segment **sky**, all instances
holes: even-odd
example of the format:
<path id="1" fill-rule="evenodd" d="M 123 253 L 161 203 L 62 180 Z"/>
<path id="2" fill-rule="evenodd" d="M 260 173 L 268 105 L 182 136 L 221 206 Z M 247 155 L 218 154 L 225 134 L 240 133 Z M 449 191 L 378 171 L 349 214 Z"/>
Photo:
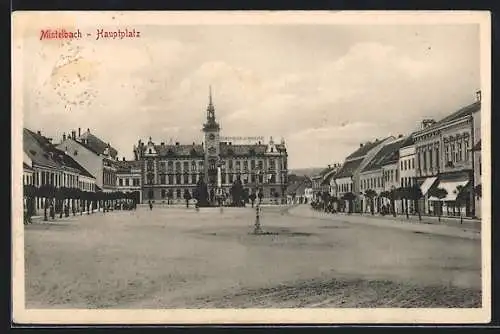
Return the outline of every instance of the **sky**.
<path id="1" fill-rule="evenodd" d="M 120 156 L 131 160 L 133 146 L 140 139 L 146 142 L 150 136 L 156 142 L 202 143 L 203 135 L 201 129 L 205 117 L 210 84 L 222 136 L 272 136 L 276 141 L 285 140 L 289 156 L 289 168 L 320 167 L 342 161 L 362 143 L 391 135 L 408 134 L 415 130 L 423 118 L 441 118 L 474 101 L 476 91 L 480 89 L 479 42 L 479 25 L 446 25 L 413 26 L 310 25 L 230 26 L 133 26 L 142 33 L 140 38 L 102 41 L 89 40 L 68 42 L 50 41 L 27 38 L 23 53 L 23 94 L 24 126 L 58 140 L 70 130 L 87 129 L 116 148 Z"/>

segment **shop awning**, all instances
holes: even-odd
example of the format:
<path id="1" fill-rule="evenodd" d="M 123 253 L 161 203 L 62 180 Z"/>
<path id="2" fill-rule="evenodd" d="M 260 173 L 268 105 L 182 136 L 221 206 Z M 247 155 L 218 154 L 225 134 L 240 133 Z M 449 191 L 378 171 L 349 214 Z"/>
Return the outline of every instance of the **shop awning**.
<path id="1" fill-rule="evenodd" d="M 423 196 L 427 196 L 426 195 L 428 191 L 437 179 L 437 177 L 428 177 L 430 178 L 426 178 L 420 187 Z"/>
<path id="2" fill-rule="evenodd" d="M 440 200 L 442 201 L 455 201 L 458 195 L 457 187 L 460 186 L 465 187 L 469 182 L 469 180 L 464 180 L 460 181 L 440 181 L 437 187 L 437 188 L 441 188 L 446 190 L 448 195 L 444 198 Z M 434 201 L 439 201 L 439 199 L 434 197 L 430 197 L 429 200 Z"/>

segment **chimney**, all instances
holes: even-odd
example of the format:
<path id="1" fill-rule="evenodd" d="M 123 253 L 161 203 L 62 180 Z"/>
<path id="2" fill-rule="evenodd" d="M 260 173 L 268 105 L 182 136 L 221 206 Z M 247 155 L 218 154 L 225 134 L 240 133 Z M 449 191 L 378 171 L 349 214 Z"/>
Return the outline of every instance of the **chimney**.
<path id="1" fill-rule="evenodd" d="M 64 142 L 66 139 L 66 135 L 67 134 L 63 133 L 63 138 L 62 136 Z"/>
<path id="2" fill-rule="evenodd" d="M 162 148 L 165 144 L 164 142 L 161 142 L 161 143 Z"/>
<path id="3" fill-rule="evenodd" d="M 78 137 L 82 136 L 81 135 L 81 129 L 79 126 L 78 131 Z"/>
<path id="4" fill-rule="evenodd" d="M 88 128 L 87 127 L 87 132 L 90 133 L 90 129 Z"/>
<path id="5" fill-rule="evenodd" d="M 402 138 L 403 136 L 404 135 L 400 134 L 399 133 L 398 138 Z"/>
<path id="6" fill-rule="evenodd" d="M 435 120 L 433 119 L 424 119 L 422 122 L 422 129 L 425 129 L 430 126 L 434 124 L 435 122 Z"/>
<path id="7" fill-rule="evenodd" d="M 41 131 L 39 129 L 37 132 L 38 135 L 41 135 Z"/>
<path id="8" fill-rule="evenodd" d="M 126 161 L 124 156 L 122 160 L 122 161 Z"/>
<path id="9" fill-rule="evenodd" d="M 175 145 L 178 146 L 179 146 L 179 142 L 175 142 Z"/>
<path id="10" fill-rule="evenodd" d="M 476 93 L 476 100 L 477 102 L 481 102 L 481 90 L 478 90 Z"/>
<path id="11" fill-rule="evenodd" d="M 360 143 L 360 148 L 364 147 L 363 146 L 363 143 Z"/>

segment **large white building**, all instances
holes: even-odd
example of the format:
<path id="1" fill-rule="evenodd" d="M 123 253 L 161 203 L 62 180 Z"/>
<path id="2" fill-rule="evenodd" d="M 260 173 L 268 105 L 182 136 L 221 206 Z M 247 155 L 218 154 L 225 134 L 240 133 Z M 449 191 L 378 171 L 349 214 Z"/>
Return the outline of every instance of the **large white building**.
<path id="1" fill-rule="evenodd" d="M 71 131 L 70 135 L 63 134 L 62 140 L 56 147 L 70 156 L 88 171 L 95 179 L 97 190 L 101 190 L 104 192 L 111 192 L 116 191 L 117 180 L 116 177 L 116 167 L 115 163 L 117 159 L 117 151 L 109 145 L 90 132 L 88 128 L 86 133 L 81 134 L 79 128 L 77 137 L 76 131 Z"/>

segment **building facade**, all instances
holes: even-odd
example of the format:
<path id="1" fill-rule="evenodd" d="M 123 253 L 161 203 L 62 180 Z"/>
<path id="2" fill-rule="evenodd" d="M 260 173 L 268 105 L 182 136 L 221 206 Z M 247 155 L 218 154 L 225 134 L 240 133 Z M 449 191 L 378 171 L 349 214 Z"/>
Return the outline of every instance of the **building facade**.
<path id="1" fill-rule="evenodd" d="M 399 162 L 398 166 L 399 170 L 399 187 L 402 188 L 409 187 L 415 185 L 416 181 L 415 154 L 415 147 L 414 143 L 413 134 L 411 134 L 403 144 L 399 150 Z M 404 213 L 404 205 L 403 200 L 397 199 L 396 209 L 398 213 Z M 408 201 L 408 213 L 414 213 L 413 201 Z"/>
<path id="2" fill-rule="evenodd" d="M 116 187 L 117 191 L 120 191 L 126 193 L 136 193 L 140 204 L 142 201 L 142 186 L 141 182 L 142 178 L 142 165 L 140 161 L 126 161 L 123 157 L 123 160 L 115 162 L 116 168 L 116 174 L 117 182 Z"/>
<path id="3" fill-rule="evenodd" d="M 86 191 L 95 191 L 95 179 L 86 169 L 64 152 L 56 148 L 52 143 L 52 139 L 44 137 L 40 132 L 36 133 L 24 128 L 23 133 L 24 161 L 25 171 L 27 166 L 31 169 L 32 177 L 28 179 L 37 189 L 48 184 L 56 189 L 61 187 L 78 189 Z M 46 205 L 44 198 L 39 197 L 35 199 L 35 214 Z M 71 200 L 68 204 L 71 209 L 80 203 Z"/>
<path id="4" fill-rule="evenodd" d="M 473 194 L 474 192 L 475 217 L 481 218 L 481 213 L 482 183 L 481 179 L 482 177 L 482 171 L 481 148 L 481 108 L 476 108 L 473 112 L 472 116 L 473 118 L 473 147 L 472 151 L 473 157 L 473 163 L 474 185 Z M 478 101 L 481 97 L 480 90 L 477 94 Z"/>
<path id="5" fill-rule="evenodd" d="M 62 140 L 56 147 L 63 151 L 88 171 L 95 179 L 97 190 L 105 192 L 112 192 L 117 190 L 116 185 L 117 184 L 116 171 L 117 151 L 109 145 L 90 132 L 89 128 L 83 135 L 78 128 L 78 137 L 75 131 L 71 131 L 70 135 L 63 134 Z"/>
<path id="6" fill-rule="evenodd" d="M 473 159 L 471 151 L 473 140 L 473 123 L 472 114 L 480 108 L 480 100 L 459 110 L 437 122 L 427 120 L 423 122 L 422 129 L 414 134 L 416 161 L 416 178 L 424 196 L 421 207 L 424 213 L 437 215 L 440 210 L 442 215 L 474 215 L 474 203 L 472 195 L 463 203 L 457 203 L 459 189 L 465 192 L 467 188 L 473 189 L 474 185 L 473 170 Z M 444 189 L 447 195 L 442 198 L 438 198 L 429 194 L 434 188 Z"/>
<path id="7" fill-rule="evenodd" d="M 221 128 L 215 116 L 215 110 L 210 93 L 205 122 L 202 128 L 205 140 L 200 144 L 193 143 L 187 145 L 176 142 L 174 146 L 163 142 L 159 144 L 153 142 L 150 137 L 146 144 L 140 140 L 134 148 L 135 159 L 141 161 L 142 175 L 142 201 L 164 201 L 170 198 L 175 201 L 182 200 L 187 192 L 192 196 L 197 183 L 200 179 L 207 183 L 210 201 L 214 204 L 217 191 L 221 191 L 229 198 L 230 189 L 237 180 L 241 182 L 246 194 L 261 192 L 264 195 L 263 202 L 275 203 L 278 198 L 286 201 L 286 195 L 288 171 L 288 157 L 284 140 L 279 143 L 274 142 L 272 136 L 266 144 L 260 141 L 253 144 L 235 144 L 229 140 L 221 140 Z M 220 181 L 217 175 L 220 167 Z"/>
<path id="8" fill-rule="evenodd" d="M 392 136 L 384 139 L 365 143 L 361 143 L 358 149 L 347 157 L 339 170 L 335 174 L 334 178 L 336 186 L 337 196 L 340 199 L 344 198 L 348 192 L 355 196 L 355 200 L 351 202 L 347 201 L 341 202 L 341 206 L 339 208 L 335 208 L 336 210 L 351 211 L 362 211 L 363 205 L 361 190 L 361 180 L 360 173 L 380 150 L 388 140 L 394 139 Z M 355 207 L 349 208 L 350 202 Z"/>

